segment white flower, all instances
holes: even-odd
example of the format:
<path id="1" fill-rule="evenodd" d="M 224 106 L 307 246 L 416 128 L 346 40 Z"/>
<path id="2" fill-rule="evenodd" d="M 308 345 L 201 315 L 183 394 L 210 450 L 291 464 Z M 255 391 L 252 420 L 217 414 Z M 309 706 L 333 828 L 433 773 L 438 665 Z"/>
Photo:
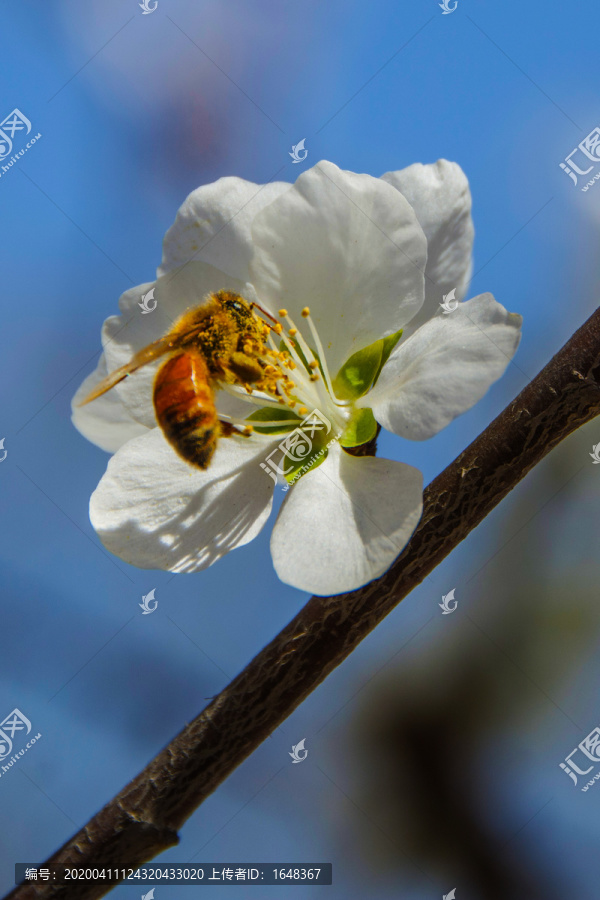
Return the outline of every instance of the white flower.
<path id="1" fill-rule="evenodd" d="M 505 369 L 519 343 L 521 318 L 508 312 L 487 293 L 461 303 L 451 316 L 443 316 L 439 299 L 453 288 L 461 302 L 470 276 L 473 233 L 468 182 L 458 165 L 442 160 L 434 165 L 417 165 L 377 178 L 341 170 L 326 161 L 301 174 L 295 184 L 274 183 L 260 187 L 237 178 L 224 178 L 191 193 L 165 238 L 163 263 L 156 282 L 127 291 L 120 300 L 121 315 L 106 320 L 103 331 L 104 354 L 96 371 L 86 379 L 74 398 L 73 422 L 85 436 L 114 455 L 90 502 L 91 522 L 107 548 L 133 565 L 187 573 L 201 570 L 258 535 L 270 514 L 275 486 L 266 459 L 290 470 L 289 458 L 273 452 L 287 434 L 259 427 L 260 417 L 300 416 L 315 409 L 332 425 L 327 437 L 340 437 L 328 446 L 317 437 L 318 460 L 299 478 L 303 458 L 287 477 L 292 482 L 273 528 L 270 551 L 280 579 L 301 589 L 323 595 L 349 591 L 383 574 L 408 541 L 422 512 L 422 476 L 416 469 L 396 461 L 350 455 L 343 447 L 367 442 L 379 424 L 404 438 L 428 439 L 479 400 Z M 281 319 L 299 346 L 288 344 L 282 358 L 288 384 L 283 398 L 294 412 L 263 391 L 250 396 L 241 387 L 217 392 L 219 415 L 239 420 L 255 414 L 253 435 L 221 437 L 209 468 L 202 470 L 182 461 L 157 427 L 152 401 L 152 383 L 158 364 L 144 366 L 89 406 L 76 405 L 110 372 L 129 361 L 134 353 L 167 332 L 180 314 L 221 289 L 232 291 L 276 314 L 282 306 L 289 315 Z M 152 315 L 139 315 L 138 302 L 152 286 L 158 305 Z"/>

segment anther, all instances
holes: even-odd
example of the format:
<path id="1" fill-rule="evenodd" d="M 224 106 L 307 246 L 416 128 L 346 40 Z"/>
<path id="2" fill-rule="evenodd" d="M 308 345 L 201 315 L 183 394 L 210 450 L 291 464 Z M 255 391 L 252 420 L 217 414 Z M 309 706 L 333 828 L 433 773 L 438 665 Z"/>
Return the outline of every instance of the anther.
<path id="1" fill-rule="evenodd" d="M 280 309 L 278 313 L 279 316 L 283 318 L 284 318 L 288 315 L 288 311 L 285 309 Z"/>
<path id="2" fill-rule="evenodd" d="M 302 309 L 301 314 L 304 318 L 307 318 L 309 315 L 310 317 L 310 308 L 308 307 L 306 307 Z"/>

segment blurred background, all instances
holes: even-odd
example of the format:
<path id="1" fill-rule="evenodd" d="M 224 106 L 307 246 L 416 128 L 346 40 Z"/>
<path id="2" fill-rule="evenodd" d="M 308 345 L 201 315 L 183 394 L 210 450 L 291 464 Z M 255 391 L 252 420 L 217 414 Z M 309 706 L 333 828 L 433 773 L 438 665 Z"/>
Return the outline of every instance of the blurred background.
<path id="1" fill-rule="evenodd" d="M 435 0 L 315 3 L 159 1 L 154 14 L 144 16 L 136 1 L 2 0 L 3 66 L 0 119 L 18 107 L 43 137 L 0 178 L 1 305 L 0 336 L 0 434 L 8 455 L 1 465 L 2 533 L 0 719 L 18 706 L 42 739 L 0 779 L 0 888 L 12 887 L 15 861 L 41 863 L 132 778 L 295 614 L 308 598 L 276 580 L 268 549 L 269 530 L 204 573 L 178 576 L 135 569 L 104 552 L 88 521 L 88 502 L 109 457 L 81 437 L 70 424 L 70 396 L 97 362 L 102 319 L 117 311 L 118 296 L 130 286 L 153 279 L 164 235 L 185 195 L 201 184 L 232 173 L 255 182 L 289 180 L 322 158 L 370 175 L 444 157 L 459 162 L 472 183 L 476 269 L 470 296 L 490 289 L 501 303 L 524 316 L 523 341 L 513 365 L 474 409 L 424 445 L 382 435 L 378 454 L 417 465 L 428 483 L 495 417 L 598 305 L 600 185 L 582 194 L 558 165 L 600 121 L 600 104 L 592 62 L 597 58 L 597 4 L 460 0 L 453 15 L 444 15 Z M 165 862 L 333 862 L 332 887 L 253 888 L 252 896 L 430 900 L 456 889 L 456 900 L 597 898 L 600 787 L 583 794 L 558 765 L 600 721 L 598 510 L 600 472 L 588 455 L 600 438 L 600 421 L 581 430 L 552 453 L 507 499 L 200 808 L 181 831 L 181 845 L 158 858 Z M 142 616 L 137 603 L 154 587 L 159 605 L 153 616 Z M 293 766 L 287 752 L 304 737 L 309 757 Z M 437 603 L 454 587 L 458 609 L 444 617 Z M 307 162 L 294 166 L 288 151 L 305 137 Z M 203 896 L 241 897 L 238 888 L 203 888 Z M 126 900 L 142 890 L 124 885 L 113 892 Z M 198 889 L 177 887 L 182 900 Z"/>

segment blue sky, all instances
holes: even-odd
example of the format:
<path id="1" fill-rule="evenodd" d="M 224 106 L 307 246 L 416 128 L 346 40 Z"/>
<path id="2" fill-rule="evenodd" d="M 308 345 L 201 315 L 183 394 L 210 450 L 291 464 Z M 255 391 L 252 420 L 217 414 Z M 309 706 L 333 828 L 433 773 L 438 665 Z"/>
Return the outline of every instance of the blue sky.
<path id="1" fill-rule="evenodd" d="M 0 345 L 1 434 L 8 456 L 0 466 L 3 518 L 2 665 L 0 669 L 0 711 L 21 708 L 44 738 L 0 783 L 0 880 L 9 889 L 14 861 L 42 861 L 126 783 L 303 606 L 306 596 L 276 580 L 268 550 L 268 532 L 202 574 L 176 577 L 132 568 L 104 551 L 88 522 L 87 503 L 106 466 L 107 455 L 81 438 L 70 423 L 70 398 L 83 377 L 94 368 L 103 318 L 116 312 L 119 295 L 132 285 L 153 280 L 163 237 L 184 197 L 198 185 L 232 173 L 261 184 L 275 177 L 289 181 L 320 158 L 371 175 L 442 157 L 459 162 L 471 181 L 476 238 L 472 296 L 487 290 L 524 319 L 522 344 L 513 365 L 477 406 L 425 445 L 382 436 L 379 453 L 420 467 L 428 483 L 491 421 L 597 306 L 600 186 L 583 194 L 558 165 L 600 121 L 594 63 L 597 53 L 596 6 L 589 0 L 566 5 L 459 0 L 455 13 L 444 16 L 434 0 L 410 3 L 194 3 L 190 0 L 159 0 L 155 14 L 144 16 L 134 0 L 88 4 L 2 0 L 3 59 L 0 118 L 19 107 L 43 137 L 0 178 L 0 242 L 3 252 Z M 343 798 L 354 789 L 344 761 L 351 752 L 343 730 L 353 715 L 353 695 L 429 619 L 449 581 L 470 577 L 494 553 L 502 518 L 494 514 L 457 553 L 443 564 L 203 806 L 183 828 L 181 845 L 164 859 L 333 861 L 335 882 L 327 897 L 362 897 L 373 867 L 340 832 L 340 823 L 359 815 Z M 565 840 L 574 819 L 583 845 L 596 839 L 591 795 L 580 813 L 563 812 L 530 836 L 532 852 L 543 852 L 553 828 Z M 537 767 L 541 795 L 567 791 L 557 764 L 580 738 L 564 724 L 558 727 L 555 756 Z M 437 897 L 450 886 L 437 871 L 402 882 L 383 879 L 374 896 Z M 585 859 L 560 862 L 583 898 L 588 887 Z M 418 656 L 425 661 L 444 640 L 438 624 L 418 638 Z M 286 752 L 304 736 L 311 753 L 305 764 L 292 767 Z M 516 831 L 534 809 L 538 796 L 507 814 Z M 155 587 L 159 610 L 142 618 L 137 603 Z M 598 494 L 592 466 L 574 503 Z M 598 685 L 591 662 L 578 691 L 592 698 Z M 307 163 L 293 166 L 288 151 L 305 137 Z M 320 889 L 277 889 L 278 896 L 315 897 Z M 498 783 L 511 783 L 509 762 Z M 137 888 L 122 887 L 119 894 L 136 897 Z M 333 725 L 316 732 L 344 706 Z M 595 724 L 592 706 L 583 721 Z"/>

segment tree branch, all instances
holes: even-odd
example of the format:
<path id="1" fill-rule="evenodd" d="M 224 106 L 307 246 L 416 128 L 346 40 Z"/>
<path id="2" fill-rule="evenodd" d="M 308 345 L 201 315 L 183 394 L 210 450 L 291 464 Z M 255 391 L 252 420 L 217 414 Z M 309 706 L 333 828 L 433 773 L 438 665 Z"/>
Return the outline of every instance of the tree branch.
<path id="1" fill-rule="evenodd" d="M 136 867 L 177 842 L 177 830 L 210 793 L 351 653 L 360 641 L 467 536 L 519 481 L 561 440 L 600 413 L 600 310 L 596 311 L 527 387 L 452 464 L 425 489 L 423 517 L 410 542 L 384 576 L 353 593 L 326 598 L 313 597 L 280 634 L 113 800 L 45 864 L 121 868 Z M 104 895 L 109 886 L 79 882 L 63 885 L 30 882 L 16 888 L 8 896 L 17 900 L 96 898 Z"/>

